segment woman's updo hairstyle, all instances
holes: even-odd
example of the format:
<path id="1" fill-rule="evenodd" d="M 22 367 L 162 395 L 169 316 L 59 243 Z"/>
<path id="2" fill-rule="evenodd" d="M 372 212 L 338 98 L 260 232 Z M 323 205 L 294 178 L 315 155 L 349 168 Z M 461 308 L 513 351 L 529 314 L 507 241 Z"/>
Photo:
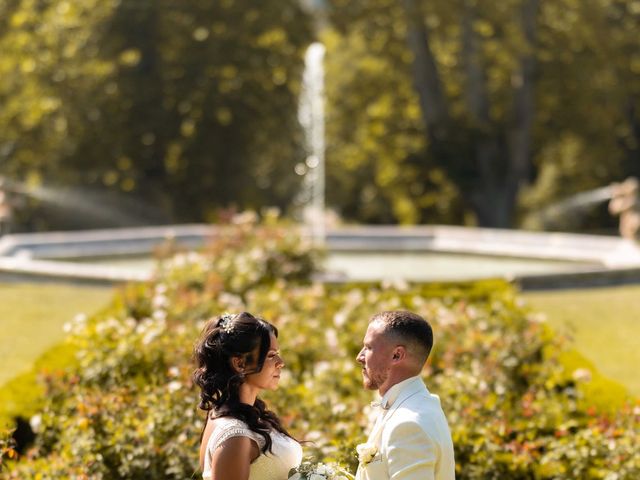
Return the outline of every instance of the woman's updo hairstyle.
<path id="1" fill-rule="evenodd" d="M 266 404 L 258 397 L 254 405 L 248 405 L 240 402 L 239 394 L 240 386 L 245 382 L 245 375 L 261 372 L 271 343 L 271 335 L 278 336 L 277 328 L 270 323 L 247 312 L 243 312 L 235 315 L 227 314 L 213 318 L 206 323 L 201 336 L 194 349 L 196 368 L 193 376 L 194 382 L 200 389 L 200 399 L 199 408 L 211 413 L 213 418 L 228 416 L 243 420 L 250 429 L 264 437 L 265 441 L 264 453 L 271 450 L 271 439 L 269 432 L 272 428 L 290 437 L 275 413 L 266 409 Z M 231 358 L 242 357 L 250 369 L 240 374 L 233 368 Z"/>

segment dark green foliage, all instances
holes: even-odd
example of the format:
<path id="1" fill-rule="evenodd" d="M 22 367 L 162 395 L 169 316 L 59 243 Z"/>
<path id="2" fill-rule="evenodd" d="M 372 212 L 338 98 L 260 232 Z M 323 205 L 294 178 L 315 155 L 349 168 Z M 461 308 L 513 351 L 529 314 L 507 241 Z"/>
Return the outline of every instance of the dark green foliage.
<path id="1" fill-rule="evenodd" d="M 328 156 L 330 183 L 338 187 L 329 191 L 330 202 L 347 218 L 373 223 L 478 223 L 489 226 L 561 229 L 616 228 L 605 208 L 567 213 L 562 219 L 545 217 L 544 208 L 575 193 L 593 189 L 638 173 L 640 90 L 637 33 L 640 17 L 634 0 L 576 1 L 513 0 L 497 2 L 434 0 L 330 0 L 328 9 L 335 29 L 326 33 L 328 85 Z M 425 115 L 437 116 L 433 103 L 421 101 L 427 82 L 415 80 L 416 51 L 407 40 L 412 21 L 424 26 L 429 40 L 420 44 L 431 51 L 441 86 L 446 113 L 426 125 Z M 527 27 L 534 31 L 528 39 Z"/>
<path id="2" fill-rule="evenodd" d="M 0 117 L 0 172 L 36 192 L 41 185 L 66 188 L 65 197 L 53 199 L 34 194 L 38 200 L 22 206 L 24 225 L 33 228 L 111 224 L 152 223 L 169 220 L 190 221 L 211 220 L 220 207 L 257 208 L 266 204 L 289 208 L 300 181 L 293 168 L 304 156 L 301 133 L 296 117 L 304 50 L 311 40 L 310 20 L 295 0 L 268 0 L 259 4 L 245 0 L 206 2 L 199 0 L 21 1 L 0 5 L 0 19 L 9 26 L 0 33 L 0 102 L 4 105 Z M 91 213 L 71 193 L 100 207 Z M 104 208 L 113 207 L 120 215 L 106 216 Z M 33 207 L 48 218 L 34 219 Z"/>

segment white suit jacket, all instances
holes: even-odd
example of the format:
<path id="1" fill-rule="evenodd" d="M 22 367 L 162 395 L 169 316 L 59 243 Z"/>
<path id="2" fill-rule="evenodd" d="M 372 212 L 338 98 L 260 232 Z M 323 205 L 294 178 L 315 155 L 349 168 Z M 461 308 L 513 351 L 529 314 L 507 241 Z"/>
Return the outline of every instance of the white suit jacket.
<path id="1" fill-rule="evenodd" d="M 359 465 L 355 480 L 455 480 L 455 466 L 453 445 L 449 428 L 437 395 L 430 394 L 420 377 L 412 377 L 392 387 L 381 400 L 383 405 L 387 402 L 388 409 L 381 420 L 377 422 L 370 434 L 367 443 L 376 447 L 376 454 L 370 462 Z"/>

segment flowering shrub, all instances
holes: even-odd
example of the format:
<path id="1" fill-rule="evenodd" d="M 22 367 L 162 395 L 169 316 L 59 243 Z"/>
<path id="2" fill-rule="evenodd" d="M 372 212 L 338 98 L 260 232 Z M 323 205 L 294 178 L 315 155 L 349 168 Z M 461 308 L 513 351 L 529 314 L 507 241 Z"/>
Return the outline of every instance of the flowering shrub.
<path id="1" fill-rule="evenodd" d="M 576 478 L 617 480 L 640 478 L 640 405 L 633 404 L 611 416 L 591 410 L 578 384 L 587 377 L 564 370 L 557 358 L 563 348 L 540 320 L 521 305 L 514 289 L 500 281 L 458 285 L 332 285 L 309 282 L 319 256 L 301 239 L 275 225 L 260 227 L 247 218 L 218 237 L 207 251 L 166 258 L 153 283 L 129 286 L 119 294 L 111 310 L 93 318 L 78 317 L 70 326 L 70 342 L 77 351 L 77 360 L 65 373 L 45 375 L 46 407 L 31 423 L 39 428 L 35 447 L 9 469 L 7 478 L 185 479 L 196 473 L 202 416 L 197 410 L 197 393 L 191 382 L 191 349 L 206 319 L 221 312 L 247 310 L 273 321 L 281 331 L 280 345 L 287 365 L 278 391 L 266 394 L 266 400 L 296 436 L 314 443 L 305 446 L 308 454 L 323 461 L 347 465 L 352 472 L 357 466 L 356 446 L 365 440 L 369 422 L 371 393 L 362 389 L 360 370 L 355 361 L 369 317 L 380 310 L 412 309 L 431 321 L 437 342 L 424 374 L 429 389 L 440 396 L 452 430 L 459 479 L 545 479 Z"/>
<path id="2" fill-rule="evenodd" d="M 296 234 L 294 227 L 277 223 L 277 214 L 273 212 L 266 212 L 263 225 L 258 229 L 256 216 L 250 213 L 241 214 L 234 218 L 231 225 L 221 227 L 215 237 L 204 252 L 187 252 L 176 255 L 162 263 L 161 274 L 165 282 L 171 287 L 183 290 L 201 289 L 213 295 L 217 295 L 223 292 L 243 297 L 250 289 L 278 281 L 301 283 L 308 283 L 312 274 L 318 269 L 321 254 L 319 250 L 311 248 L 311 239 Z"/>
<path id="3" fill-rule="evenodd" d="M 13 447 L 13 443 L 9 437 L 9 432 L 5 432 L 0 430 L 0 472 L 2 472 L 5 464 L 4 459 L 11 459 L 16 457 L 16 453 Z"/>

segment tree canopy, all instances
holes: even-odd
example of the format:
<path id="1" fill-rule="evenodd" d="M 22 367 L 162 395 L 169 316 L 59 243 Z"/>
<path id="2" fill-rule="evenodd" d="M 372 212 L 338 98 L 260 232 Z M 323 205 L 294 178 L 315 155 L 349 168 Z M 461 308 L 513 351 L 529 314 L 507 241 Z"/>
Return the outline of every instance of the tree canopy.
<path id="1" fill-rule="evenodd" d="M 0 103 L 0 173 L 35 190 L 45 182 L 56 187 L 82 186 L 86 191 L 118 193 L 116 198 L 142 199 L 167 218 L 184 221 L 209 220 L 219 207 L 274 205 L 286 208 L 294 197 L 299 182 L 293 167 L 302 157 L 302 137 L 296 118 L 304 51 L 312 36 L 310 19 L 295 0 L 265 0 L 258 5 L 248 0 L 224 0 L 213 3 L 200 0 L 10 0 L 0 3 Z"/>
<path id="2" fill-rule="evenodd" d="M 637 0 L 508 0 L 496 3 L 473 0 L 329 0 L 325 2 L 224 0 L 213 4 L 199 0 L 5 0 L 0 5 L 0 172 L 37 198 L 23 206 L 22 228 L 41 228 L 70 223 L 85 206 L 76 223 L 109 221 L 104 207 L 113 206 L 110 222 L 210 221 L 220 207 L 256 208 L 271 204 L 288 210 L 302 184 L 293 167 L 305 157 L 297 110 L 304 51 L 314 37 L 314 20 L 326 47 L 328 201 L 348 220 L 377 223 L 455 223 L 502 227 L 551 228 L 543 208 L 565 197 L 640 173 L 640 50 L 637 35 L 640 13 Z M 560 228 L 613 227 L 604 207 L 578 224 L 561 223 Z M 312 17 L 302 4 L 325 5 L 326 22 Z M 75 209 L 76 216 L 50 208 L 57 203 Z"/>
<path id="3" fill-rule="evenodd" d="M 605 0 L 542 2 L 535 0 L 511 0 L 503 2 L 419 0 L 330 1 L 334 30 L 327 35 L 329 71 L 330 148 L 328 155 L 334 182 L 340 184 L 331 197 L 346 215 L 373 221 L 478 223 L 487 226 L 511 226 L 535 217 L 535 209 L 567 195 L 602 185 L 638 171 L 638 65 L 639 45 L 636 34 L 640 17 L 637 2 L 629 0 Z"/>

